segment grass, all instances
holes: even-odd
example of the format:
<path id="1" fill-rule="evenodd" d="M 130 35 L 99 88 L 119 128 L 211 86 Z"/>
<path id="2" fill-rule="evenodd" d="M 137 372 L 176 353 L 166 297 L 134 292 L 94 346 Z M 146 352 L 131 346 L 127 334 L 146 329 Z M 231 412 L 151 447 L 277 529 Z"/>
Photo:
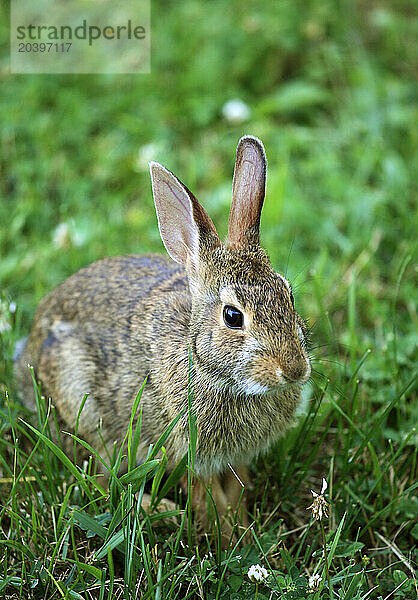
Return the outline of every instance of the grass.
<path id="1" fill-rule="evenodd" d="M 256 7 L 251 2 L 214 0 L 206 6 L 196 0 L 176 4 L 153 1 L 152 74 L 144 76 L 14 76 L 7 73 L 7 18 L 1 20 L 0 180 L 0 597 L 32 599 L 79 598 L 254 598 L 415 599 L 416 540 L 418 535 L 416 480 L 416 310 L 414 280 L 416 257 L 416 106 L 414 72 L 414 13 L 411 1 L 368 3 L 341 1 L 278 2 Z M 78 268 L 104 255 L 163 250 L 156 226 L 146 162 L 149 157 L 168 166 L 198 195 L 221 233 L 225 235 L 235 143 L 246 132 L 262 138 L 269 158 L 268 188 L 261 226 L 262 240 L 274 264 L 293 284 L 297 309 L 312 326 L 313 381 L 306 389 L 305 404 L 294 428 L 252 466 L 252 487 L 248 492 L 253 541 L 220 551 L 217 528 L 206 536 L 196 530 L 186 495 L 177 486 L 183 470 L 193 462 L 193 448 L 175 473 L 164 478 L 165 461 L 152 453 L 138 471 L 131 460 L 127 476 L 110 478 L 109 496 L 103 489 L 90 461 L 79 467 L 49 439 L 54 425 L 53 408 L 41 401 L 36 426 L 21 406 L 11 371 L 14 343 L 28 332 L 36 304 L 52 288 Z M 169 495 L 179 508 L 167 515 L 143 514 L 138 503 L 145 488 L 157 499 Z M 311 489 L 319 493 L 325 476 L 330 515 L 318 523 L 307 509 L 313 502 Z M 240 98 L 252 111 L 245 122 L 230 122 L 223 116 L 222 107 L 231 98 Z M 247 578 L 249 566 L 260 563 L 268 570 L 268 580 L 257 585 Z M 115 475 L 121 458 L 119 445 L 105 461 Z M 126 430 L 133 454 L 139 435 L 130 423 Z M 320 574 L 319 590 L 309 591 L 309 576 Z"/>

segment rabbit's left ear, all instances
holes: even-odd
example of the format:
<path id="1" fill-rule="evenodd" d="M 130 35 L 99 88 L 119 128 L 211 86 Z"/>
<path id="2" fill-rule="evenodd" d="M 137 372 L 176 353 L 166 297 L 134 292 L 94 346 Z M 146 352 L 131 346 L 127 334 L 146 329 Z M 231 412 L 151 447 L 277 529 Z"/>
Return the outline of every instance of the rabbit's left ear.
<path id="1" fill-rule="evenodd" d="M 208 214 L 188 188 L 172 173 L 157 162 L 150 162 L 150 168 L 153 196 L 156 209 L 160 234 L 167 251 L 173 260 L 185 266 L 189 265 L 197 269 L 201 252 L 203 246 L 210 247 L 221 243 L 213 223 Z"/>
<path id="2" fill-rule="evenodd" d="M 232 196 L 227 243 L 231 247 L 238 247 L 246 244 L 259 245 L 259 229 L 260 219 L 265 193 L 267 162 L 263 145 L 258 138 L 251 136 L 244 136 L 239 141 L 237 148 L 233 182 Z"/>

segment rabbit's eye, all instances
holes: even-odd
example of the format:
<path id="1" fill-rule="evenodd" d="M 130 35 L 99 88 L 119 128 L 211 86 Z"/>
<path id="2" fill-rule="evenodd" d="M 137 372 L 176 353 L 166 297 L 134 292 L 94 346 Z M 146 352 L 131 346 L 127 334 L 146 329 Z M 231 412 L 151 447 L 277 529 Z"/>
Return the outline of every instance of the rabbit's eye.
<path id="1" fill-rule="evenodd" d="M 234 329 L 238 329 L 242 328 L 243 322 L 243 315 L 239 310 L 232 306 L 226 305 L 223 311 L 223 316 L 225 324 L 230 328 Z"/>
<path id="2" fill-rule="evenodd" d="M 292 292 L 290 289 L 290 297 L 293 308 L 294 306 L 294 297 Z"/>

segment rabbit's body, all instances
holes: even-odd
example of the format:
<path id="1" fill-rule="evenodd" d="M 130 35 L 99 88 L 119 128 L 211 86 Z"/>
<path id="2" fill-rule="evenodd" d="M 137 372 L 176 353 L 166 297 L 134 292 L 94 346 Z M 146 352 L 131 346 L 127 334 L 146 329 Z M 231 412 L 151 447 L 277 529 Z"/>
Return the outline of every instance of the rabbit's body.
<path id="1" fill-rule="evenodd" d="M 187 407 L 189 342 L 196 360 L 194 368 L 194 407 L 199 435 L 195 467 L 203 475 L 221 472 L 230 464 L 235 465 L 249 462 L 253 455 L 268 446 L 290 422 L 299 399 L 299 390 L 293 387 L 270 394 L 249 394 L 234 381 L 227 347 L 221 362 L 222 372 L 199 369 L 199 354 L 195 338 L 190 336 L 191 297 L 184 269 L 169 259 L 158 255 L 130 255 L 103 259 L 84 268 L 65 281 L 40 303 L 32 331 L 18 365 L 24 397 L 30 401 L 29 408 L 34 409 L 32 384 L 27 365 L 33 363 L 38 378 L 42 383 L 42 393 L 53 398 L 59 415 L 67 428 L 74 431 L 83 395 L 89 394 L 79 419 L 78 433 L 94 445 L 100 445 L 99 431 L 109 448 L 120 439 L 130 419 L 133 401 L 142 382 L 148 377 L 142 398 L 142 429 L 141 444 L 145 452 L 181 410 Z M 188 410 L 166 443 L 172 466 L 187 452 L 188 436 Z M 244 381 L 244 362 L 236 364 Z M 161 327 L 170 336 L 160 338 Z M 216 348 L 221 357 L 222 348 Z M 244 274 L 240 273 L 241 284 Z"/>
<path id="2" fill-rule="evenodd" d="M 167 258 L 157 255 L 130 255 L 103 259 L 82 269 L 62 283 L 40 303 L 29 338 L 16 366 L 16 371 L 27 407 L 34 409 L 33 386 L 27 365 L 33 365 L 44 395 L 52 397 L 59 416 L 65 427 L 74 430 L 83 396 L 89 394 L 79 419 L 78 433 L 94 445 L 101 446 L 100 436 L 111 449 L 114 441 L 120 441 L 130 420 L 133 401 L 147 374 L 148 381 L 142 396 L 144 406 L 141 442 L 144 447 L 158 439 L 157 429 L 161 433 L 178 412 L 176 408 L 162 399 L 154 389 L 155 370 L 149 365 L 163 360 L 163 353 L 152 351 L 159 342 L 154 330 L 158 322 L 154 315 L 161 301 L 160 290 L 168 291 L 167 297 L 175 317 L 168 319 L 173 338 L 164 351 L 172 361 L 172 371 L 179 360 L 174 351 L 187 335 L 188 317 L 190 300 L 185 292 L 188 286 L 183 268 Z M 179 390 L 179 384 L 173 381 L 173 395 Z M 187 361 L 183 371 L 187 379 Z M 138 339 L 138 329 L 142 335 Z"/>
<path id="3" fill-rule="evenodd" d="M 305 325 L 293 307 L 293 297 L 288 282 L 273 270 L 266 254 L 259 244 L 258 229 L 264 194 L 266 163 L 261 141 L 248 136 L 240 141 L 237 151 L 228 237 L 226 243 L 221 242 L 209 217 L 193 195 L 174 175 L 156 163 L 151 164 L 153 190 L 161 236 L 172 260 L 156 255 L 115 257 L 102 260 L 82 269 L 59 286 L 40 303 L 26 347 L 17 362 L 16 369 L 26 402 L 33 397 L 27 363 L 33 364 L 44 394 L 52 397 L 64 429 L 74 429 L 83 395 L 89 394 L 79 420 L 78 433 L 97 448 L 103 439 L 107 446 L 122 440 L 131 416 L 132 405 L 140 385 L 148 377 L 142 396 L 142 424 L 141 447 L 143 454 L 187 404 L 189 349 L 192 357 L 193 410 L 196 416 L 198 435 L 195 468 L 205 479 L 225 471 L 228 465 L 248 464 L 254 455 L 268 446 L 291 422 L 300 397 L 301 386 L 311 374 L 304 339 Z M 187 450 L 189 433 L 188 414 L 186 410 L 165 444 L 171 469 Z M 224 510 L 234 494 L 226 491 L 222 501 Z"/>

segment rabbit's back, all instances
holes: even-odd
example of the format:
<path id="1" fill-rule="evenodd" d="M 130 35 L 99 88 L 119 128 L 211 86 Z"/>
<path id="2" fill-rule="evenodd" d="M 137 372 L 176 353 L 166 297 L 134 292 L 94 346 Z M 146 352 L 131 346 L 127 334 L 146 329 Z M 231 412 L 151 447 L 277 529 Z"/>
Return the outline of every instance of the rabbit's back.
<path id="1" fill-rule="evenodd" d="M 62 423 L 68 428 L 74 427 L 83 394 L 89 394 L 80 422 L 80 431 L 93 443 L 97 438 L 98 414 L 106 426 L 103 433 L 108 442 L 118 438 L 116 424 L 129 423 L 130 409 L 137 390 L 149 372 L 149 368 L 151 311 L 154 304 L 173 295 L 185 298 L 179 310 L 188 306 L 189 290 L 183 267 L 162 256 L 149 254 L 105 258 L 82 269 L 66 280 L 45 297 L 38 307 L 30 335 L 16 363 L 16 374 L 25 404 L 33 410 L 33 387 L 27 364 L 33 365 L 37 378 L 42 382 L 42 393 L 52 397 Z M 187 336 L 188 315 L 180 315 L 181 335 Z"/>
<path id="2" fill-rule="evenodd" d="M 132 314 L 132 307 L 151 294 L 155 290 L 171 290 L 180 288 L 189 289 L 183 267 L 173 262 L 167 257 L 153 254 L 129 255 L 104 258 L 81 269 L 48 294 L 40 304 L 35 316 L 35 326 L 43 326 L 43 319 L 61 318 L 68 320 L 92 321 L 98 323 L 108 323 L 115 319 L 119 322 L 129 319 Z"/>

